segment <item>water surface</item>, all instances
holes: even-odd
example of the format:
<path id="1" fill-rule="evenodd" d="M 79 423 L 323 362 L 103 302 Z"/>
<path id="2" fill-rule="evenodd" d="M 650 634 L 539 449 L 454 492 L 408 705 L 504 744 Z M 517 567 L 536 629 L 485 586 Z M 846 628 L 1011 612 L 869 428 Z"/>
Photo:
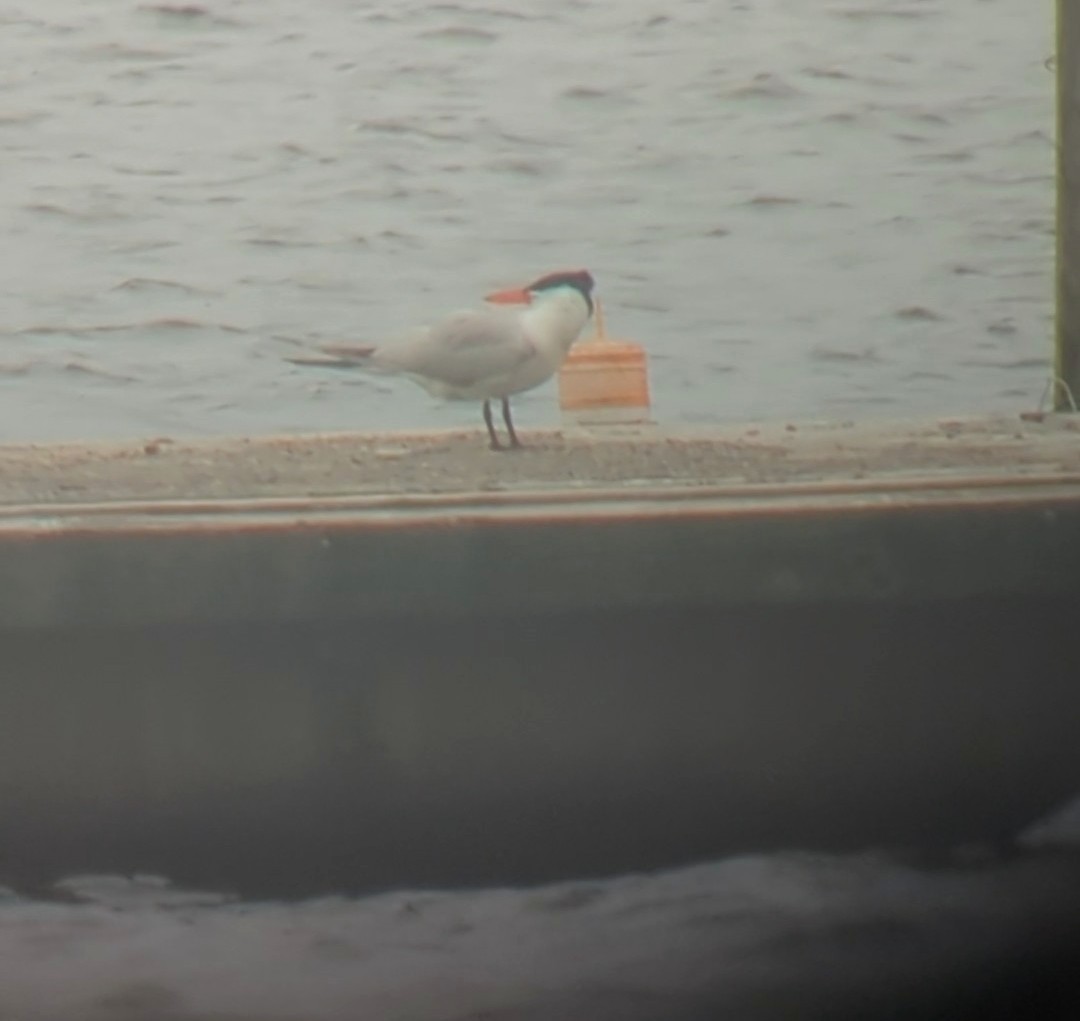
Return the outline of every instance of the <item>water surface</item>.
<path id="1" fill-rule="evenodd" d="M 588 265 L 598 278 L 613 330 L 649 348 L 657 419 L 672 424 L 792 417 L 893 416 L 1033 408 L 1045 385 L 1050 344 L 1052 225 L 1051 10 L 1017 0 L 624 0 L 561 0 L 524 6 L 497 0 L 223 0 L 208 5 L 101 0 L 22 0 L 0 10 L 0 158 L 7 257 L 0 272 L 0 435 L 4 440 L 472 425 L 476 408 L 438 403 L 411 384 L 295 367 L 283 358 L 317 341 L 379 339 L 554 267 Z M 551 385 L 520 399 L 522 424 L 551 425 L 559 420 Z"/>

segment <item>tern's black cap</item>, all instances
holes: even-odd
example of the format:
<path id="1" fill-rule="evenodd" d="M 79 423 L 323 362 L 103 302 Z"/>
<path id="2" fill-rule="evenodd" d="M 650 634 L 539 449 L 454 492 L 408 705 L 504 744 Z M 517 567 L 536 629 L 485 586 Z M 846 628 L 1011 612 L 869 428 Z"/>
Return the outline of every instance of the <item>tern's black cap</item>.
<path id="1" fill-rule="evenodd" d="M 592 276 L 586 269 L 553 272 L 539 278 L 525 288 L 528 292 L 536 292 L 548 290 L 560 287 L 571 287 L 579 291 L 587 304 L 591 315 L 593 308 L 591 293 L 594 287 L 594 280 Z"/>

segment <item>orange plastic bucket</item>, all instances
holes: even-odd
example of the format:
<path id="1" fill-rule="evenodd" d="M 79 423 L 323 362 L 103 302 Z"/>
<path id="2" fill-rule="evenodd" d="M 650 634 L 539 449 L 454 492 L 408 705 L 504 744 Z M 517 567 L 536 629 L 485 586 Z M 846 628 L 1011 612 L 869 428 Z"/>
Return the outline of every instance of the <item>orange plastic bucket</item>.
<path id="1" fill-rule="evenodd" d="M 572 347 L 558 374 L 559 401 L 564 417 L 581 424 L 608 422 L 640 422 L 648 420 L 650 404 L 646 355 L 642 346 L 631 342 L 612 339 L 607 335 L 601 303 L 596 299 L 596 329 L 594 335 Z"/>

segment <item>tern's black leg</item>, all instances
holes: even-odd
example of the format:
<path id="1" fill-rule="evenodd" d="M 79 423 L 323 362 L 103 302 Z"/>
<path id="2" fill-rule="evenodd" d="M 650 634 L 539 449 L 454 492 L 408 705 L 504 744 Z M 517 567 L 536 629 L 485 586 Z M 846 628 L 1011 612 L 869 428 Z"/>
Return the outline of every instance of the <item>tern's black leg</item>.
<path id="1" fill-rule="evenodd" d="M 485 399 L 483 403 L 483 415 L 490 439 L 490 448 L 494 450 L 502 450 L 502 445 L 499 440 L 494 427 L 491 408 L 489 400 Z"/>
<path id="2" fill-rule="evenodd" d="M 503 418 L 507 428 L 511 447 L 516 448 L 520 448 L 521 444 L 517 436 L 512 420 L 511 415 L 509 398 L 505 396 L 501 400 Z"/>

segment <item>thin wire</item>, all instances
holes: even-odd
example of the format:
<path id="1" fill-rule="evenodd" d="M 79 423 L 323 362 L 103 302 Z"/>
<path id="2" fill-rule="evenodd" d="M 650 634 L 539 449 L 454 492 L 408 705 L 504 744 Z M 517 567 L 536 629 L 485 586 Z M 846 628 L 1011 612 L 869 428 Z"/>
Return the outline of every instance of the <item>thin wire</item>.
<path id="1" fill-rule="evenodd" d="M 1042 412 L 1046 403 L 1052 392 L 1056 397 L 1056 388 L 1061 387 L 1065 394 L 1072 412 L 1077 413 L 1080 409 L 1068 382 L 1054 373 L 1048 379 L 1039 401 L 1037 410 Z"/>

